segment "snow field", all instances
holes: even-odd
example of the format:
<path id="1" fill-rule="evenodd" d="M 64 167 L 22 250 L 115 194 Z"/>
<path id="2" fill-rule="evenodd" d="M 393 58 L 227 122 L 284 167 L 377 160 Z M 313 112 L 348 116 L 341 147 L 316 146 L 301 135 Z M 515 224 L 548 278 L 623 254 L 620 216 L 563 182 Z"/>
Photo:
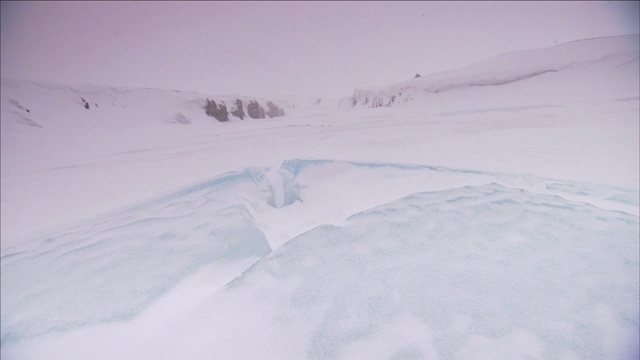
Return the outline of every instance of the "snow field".
<path id="1" fill-rule="evenodd" d="M 637 359 L 639 344 L 639 123 L 638 35 L 572 42 L 545 49 L 503 55 L 456 71 L 432 75 L 387 88 L 359 90 L 337 110 L 330 110 L 331 103 L 288 96 L 293 116 L 259 121 L 233 119 L 224 125 L 203 114 L 203 94 L 146 89 L 51 85 L 2 79 L 2 147 L 1 340 L 2 359 L 173 359 L 177 358 L 298 359 Z M 368 107 L 399 92 L 399 102 L 373 109 Z"/>

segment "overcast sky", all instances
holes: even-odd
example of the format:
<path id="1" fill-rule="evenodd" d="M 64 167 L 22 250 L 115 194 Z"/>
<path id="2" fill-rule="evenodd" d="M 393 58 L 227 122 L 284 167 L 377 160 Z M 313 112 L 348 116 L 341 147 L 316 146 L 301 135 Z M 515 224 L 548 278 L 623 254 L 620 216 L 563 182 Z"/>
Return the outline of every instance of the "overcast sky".
<path id="1" fill-rule="evenodd" d="M 454 69 L 505 52 L 550 46 L 559 43 L 586 38 L 638 33 L 638 2 L 559 2 L 555 1 L 521 2 L 266 2 L 110 2 L 2 2 L 1 35 L 1 77 L 50 82 L 120 85 L 197 91 L 212 95 L 237 93 L 258 96 L 285 94 L 323 96 L 337 99 L 350 95 L 355 87 L 386 85 L 405 80 L 418 73 L 425 74 Z"/>

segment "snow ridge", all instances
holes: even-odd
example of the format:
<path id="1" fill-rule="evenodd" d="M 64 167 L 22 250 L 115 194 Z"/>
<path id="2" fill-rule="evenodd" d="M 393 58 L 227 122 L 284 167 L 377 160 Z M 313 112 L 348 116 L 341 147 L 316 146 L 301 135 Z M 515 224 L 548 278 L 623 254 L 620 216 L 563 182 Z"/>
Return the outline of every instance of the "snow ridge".
<path id="1" fill-rule="evenodd" d="M 354 107 L 378 107 L 411 102 L 425 96 L 480 86 L 485 87 L 499 86 L 526 81 L 542 76 L 555 76 L 559 80 L 553 81 L 563 88 L 567 81 L 561 81 L 557 73 L 570 73 L 562 75 L 571 82 L 580 81 L 598 76 L 611 83 L 615 83 L 617 88 L 629 91 L 638 87 L 633 74 L 638 72 L 638 44 L 640 38 L 637 34 L 617 37 L 590 39 L 567 43 L 544 49 L 508 53 L 457 70 L 429 75 L 404 82 L 389 87 L 356 89 L 351 97 L 341 100 L 340 107 L 345 110 Z M 605 93 L 611 89 L 607 87 L 603 89 L 591 89 L 600 95 L 612 95 Z M 617 71 L 624 68 L 627 73 L 627 77 L 620 76 Z"/>

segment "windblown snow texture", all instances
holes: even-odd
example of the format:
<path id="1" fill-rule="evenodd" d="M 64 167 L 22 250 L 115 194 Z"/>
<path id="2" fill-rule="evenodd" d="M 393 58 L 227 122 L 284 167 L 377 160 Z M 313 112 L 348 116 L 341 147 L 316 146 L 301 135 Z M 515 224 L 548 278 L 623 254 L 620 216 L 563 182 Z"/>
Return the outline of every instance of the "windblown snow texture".
<path id="1" fill-rule="evenodd" d="M 224 176 L 141 206 L 94 221 L 63 234 L 53 236 L 28 244 L 27 249 L 8 253 L 2 257 L 2 342 L 41 335 L 53 331 L 63 331 L 96 323 L 131 319 L 147 306 L 201 266 L 219 261 L 232 262 L 268 254 L 271 249 L 264 235 L 257 226 L 247 206 L 238 201 L 229 200 L 226 194 L 228 187 L 242 188 L 244 184 L 251 183 L 257 172 L 251 168 L 243 172 Z"/>
<path id="2" fill-rule="evenodd" d="M 275 345 L 294 349 L 289 355 L 295 358 L 323 359 L 348 358 L 365 354 L 382 358 L 432 358 L 503 358 L 505 354 L 490 355 L 495 348 L 508 347 L 514 336 L 522 344 L 509 358 L 554 358 L 570 354 L 579 358 L 617 358 L 632 351 L 638 327 L 638 218 L 624 213 L 603 210 L 587 205 L 491 184 L 412 195 L 391 203 L 354 215 L 342 226 L 321 226 L 290 241 L 231 284 L 224 295 L 239 302 L 228 301 L 233 313 L 258 313 L 275 328 L 271 340 Z M 248 326 L 242 326 L 230 335 L 248 341 L 257 334 Z M 618 342 L 613 346 L 605 341 L 612 330 L 600 321 L 614 323 Z M 303 344 L 289 346 L 285 343 L 292 338 Z M 302 336 L 290 321 L 306 330 Z M 257 300 L 241 302 L 241 296 Z M 238 348 L 240 358 L 247 354 Z M 429 334 L 425 339 L 415 333 Z"/>
<path id="3" fill-rule="evenodd" d="M 605 357 L 627 348 L 624 342 L 638 326 L 638 217 L 554 196 L 491 184 L 419 193 L 352 215 L 341 225 L 321 225 L 293 239 L 273 252 L 258 223 L 261 205 L 277 209 L 288 206 L 304 206 L 306 196 L 313 193 L 314 184 L 307 179 L 323 178 L 322 173 L 348 177 L 363 170 L 365 178 L 388 177 L 395 173 L 415 176 L 416 170 L 425 180 L 440 176 L 475 176 L 483 180 L 486 173 L 429 166 L 373 163 L 343 163 L 321 160 L 290 160 L 278 168 L 252 168 L 222 176 L 77 226 L 62 234 L 43 239 L 9 251 L 2 259 L 2 347 L 51 333 L 67 333 L 93 324 L 122 322 L 133 318 L 205 264 L 264 258 L 204 305 L 205 313 L 195 312 L 203 330 L 212 334 L 208 351 L 219 356 L 252 357 L 245 347 L 219 342 L 231 335 L 237 342 L 265 335 L 270 340 L 258 351 L 298 358 L 350 358 L 350 354 L 383 354 L 388 358 L 439 354 L 445 358 L 467 358 L 507 344 L 514 337 L 523 343 L 521 355 L 549 357 L 571 354 L 581 357 Z M 577 193 L 596 195 L 591 187 L 537 179 L 565 196 Z M 600 195 L 615 203 L 637 202 L 637 192 L 602 188 Z M 612 325 L 619 334 L 614 345 L 602 341 Z M 236 319 L 219 322 L 230 314 L 251 314 L 252 319 Z M 269 334 L 257 334 L 264 328 L 253 324 L 269 324 Z"/>

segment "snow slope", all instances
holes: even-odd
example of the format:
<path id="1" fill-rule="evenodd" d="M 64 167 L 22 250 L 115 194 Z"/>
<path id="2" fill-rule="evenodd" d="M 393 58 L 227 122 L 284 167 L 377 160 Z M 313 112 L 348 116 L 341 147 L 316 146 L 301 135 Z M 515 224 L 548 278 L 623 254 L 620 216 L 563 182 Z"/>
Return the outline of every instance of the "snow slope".
<path id="1" fill-rule="evenodd" d="M 613 99 L 626 99 L 638 93 L 639 60 L 638 55 L 639 39 L 637 35 L 581 40 L 554 46 L 549 48 L 509 53 L 485 60 L 457 70 L 429 75 L 404 82 L 389 87 L 356 89 L 351 97 L 341 101 L 341 108 L 390 106 L 419 100 L 423 103 L 436 104 L 444 99 L 441 95 L 453 92 L 457 102 L 460 97 L 474 94 L 473 87 L 484 87 L 491 93 L 494 105 L 502 103 L 528 105 L 535 104 L 531 101 L 550 103 L 574 101 Z"/>
<path id="2" fill-rule="evenodd" d="M 352 109 L 338 112 L 312 100 L 297 100 L 299 114 L 280 118 L 219 123 L 202 112 L 203 95 L 156 90 L 49 85 L 2 79 L 2 165 L 1 350 L 3 359 L 143 359 L 206 358 L 411 359 L 638 358 L 639 311 L 639 97 L 637 67 L 618 62 L 623 58 L 638 65 L 637 36 L 588 40 L 486 60 L 481 71 L 494 74 L 522 74 L 567 60 L 607 58 L 574 68 L 493 86 L 467 86 L 417 97 L 402 106 Z M 455 73 L 460 84 L 478 82 L 478 66 Z M 85 109 L 81 97 L 99 106 Z M 415 80 L 426 84 L 442 74 Z"/>

